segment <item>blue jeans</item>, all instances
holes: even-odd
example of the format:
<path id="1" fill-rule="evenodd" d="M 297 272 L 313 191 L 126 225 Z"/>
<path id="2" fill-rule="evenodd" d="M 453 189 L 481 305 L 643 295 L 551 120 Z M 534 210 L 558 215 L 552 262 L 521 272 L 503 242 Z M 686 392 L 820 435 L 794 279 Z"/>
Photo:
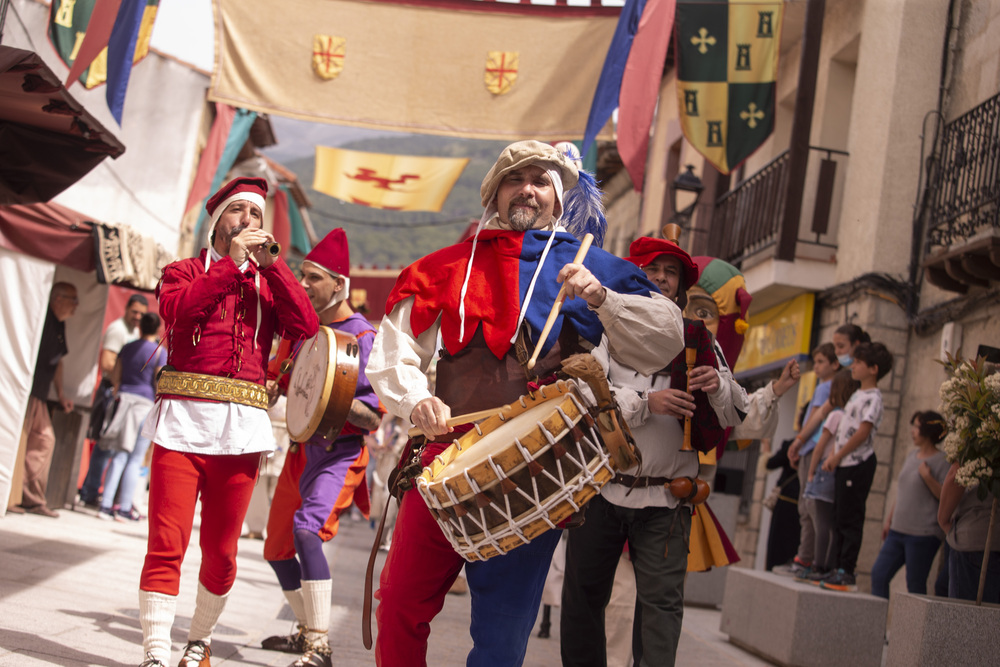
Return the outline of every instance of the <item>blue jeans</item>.
<path id="1" fill-rule="evenodd" d="M 118 451 L 108 453 L 113 455 L 106 474 L 104 492 L 101 503 L 101 510 L 110 513 L 117 495 L 120 512 L 127 513 L 132 509 L 134 494 L 139 481 L 142 464 L 151 441 L 139 434 L 132 452 Z"/>
<path id="2" fill-rule="evenodd" d="M 83 484 L 80 490 L 80 498 L 82 502 L 89 504 L 93 504 L 97 503 L 100 497 L 102 480 L 104 476 L 105 468 L 113 452 L 99 448 L 95 443 L 90 456 L 87 473 Z"/>
<path id="3" fill-rule="evenodd" d="M 907 588 L 908 593 L 924 595 L 927 591 L 927 579 L 941 541 L 937 536 L 914 536 L 890 530 L 872 569 L 872 595 L 889 599 L 889 584 L 899 569 L 905 565 Z"/>
<path id="4" fill-rule="evenodd" d="M 979 580 L 983 559 L 983 552 L 963 551 L 952 550 L 949 559 L 949 597 L 966 600 L 975 600 L 978 593 Z M 987 566 L 987 572 L 984 590 L 983 602 L 1000 604 L 1000 551 L 992 551 Z"/>

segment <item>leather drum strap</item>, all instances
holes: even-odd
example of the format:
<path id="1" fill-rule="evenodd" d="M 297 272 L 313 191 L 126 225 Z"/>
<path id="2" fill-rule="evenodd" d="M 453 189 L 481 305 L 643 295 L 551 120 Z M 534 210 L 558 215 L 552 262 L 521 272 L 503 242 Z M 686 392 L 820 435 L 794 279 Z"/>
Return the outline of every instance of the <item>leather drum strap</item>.
<path id="1" fill-rule="evenodd" d="M 372 547 L 366 570 L 364 586 L 364 596 L 362 618 L 362 630 L 363 644 L 366 650 L 370 650 L 372 646 L 371 616 L 373 593 L 373 576 L 375 563 L 383 532 L 389 505 L 394 496 L 390 493 L 387 498 Z"/>

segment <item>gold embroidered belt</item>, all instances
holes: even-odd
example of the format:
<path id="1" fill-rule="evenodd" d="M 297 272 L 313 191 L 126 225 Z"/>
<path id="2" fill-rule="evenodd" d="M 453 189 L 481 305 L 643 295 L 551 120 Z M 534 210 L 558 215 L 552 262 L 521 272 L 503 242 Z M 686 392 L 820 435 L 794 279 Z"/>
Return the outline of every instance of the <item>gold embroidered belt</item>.
<path id="1" fill-rule="evenodd" d="M 268 409 L 268 397 L 264 386 L 247 381 L 210 375 L 173 371 L 162 371 L 157 386 L 157 394 L 164 394 L 237 403 L 266 410 Z"/>

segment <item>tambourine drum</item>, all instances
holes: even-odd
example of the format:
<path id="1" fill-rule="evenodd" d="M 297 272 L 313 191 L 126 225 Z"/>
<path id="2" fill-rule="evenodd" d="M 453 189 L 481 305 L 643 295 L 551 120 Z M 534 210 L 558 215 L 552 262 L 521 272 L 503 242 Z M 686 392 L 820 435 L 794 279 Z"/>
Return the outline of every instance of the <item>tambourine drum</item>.
<path id="1" fill-rule="evenodd" d="M 345 424 L 355 392 L 359 367 L 359 349 L 357 340 L 353 335 L 320 325 L 318 335 L 304 342 L 295 359 L 287 390 L 286 421 L 289 438 L 295 442 L 305 442 L 315 434 L 327 437 L 335 437 Z"/>
<path id="2" fill-rule="evenodd" d="M 485 560 L 527 543 L 576 512 L 614 476 L 612 465 L 583 399 L 573 386 L 560 380 L 497 410 L 496 414 L 456 440 L 427 466 L 416 480 L 418 489 L 454 549 L 468 561 Z"/>

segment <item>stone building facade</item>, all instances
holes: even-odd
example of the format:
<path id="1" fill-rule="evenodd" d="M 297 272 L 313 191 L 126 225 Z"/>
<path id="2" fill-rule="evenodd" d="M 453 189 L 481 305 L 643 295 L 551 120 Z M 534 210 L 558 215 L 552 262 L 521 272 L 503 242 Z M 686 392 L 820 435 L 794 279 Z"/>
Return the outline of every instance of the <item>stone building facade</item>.
<path id="1" fill-rule="evenodd" d="M 869 498 L 865 534 L 858 570 L 863 589 L 880 545 L 882 524 L 894 497 L 893 483 L 911 446 L 908 423 L 913 411 L 938 408 L 937 390 L 946 375 L 939 361 L 943 349 L 974 357 L 981 345 L 1000 348 L 1000 49 L 1000 0 L 811 0 L 785 4 L 773 135 L 732 174 L 720 175 L 683 137 L 677 115 L 676 82 L 671 50 L 663 80 L 642 193 L 622 185 L 623 172 L 610 181 L 608 250 L 626 255 L 629 241 L 640 235 L 658 235 L 663 224 L 674 218 L 669 185 L 690 164 L 706 187 L 680 241 L 693 254 L 721 257 L 742 269 L 754 299 L 750 312 L 750 327 L 802 294 L 812 294 L 814 308 L 797 323 L 809 332 L 796 352 L 808 370 L 808 352 L 845 323 L 859 324 L 896 357 L 892 373 L 880 382 L 886 412 L 876 437 L 877 474 Z M 733 537 L 744 566 L 763 568 L 767 514 L 758 503 L 773 480 L 748 459 L 740 518 Z M 780 186 L 804 118 L 809 148 L 799 210 L 755 207 L 752 202 L 770 187 L 779 202 L 795 201 Z M 768 380 L 781 358 L 766 358 L 756 367 L 737 366 L 737 377 L 751 388 Z M 794 434 L 793 419 L 783 416 L 773 447 Z M 812 115 L 795 120 L 809 86 L 812 90 Z M 816 69 L 802 66 L 811 48 L 819 48 Z M 797 397 L 787 395 L 781 409 L 794 415 Z"/>

